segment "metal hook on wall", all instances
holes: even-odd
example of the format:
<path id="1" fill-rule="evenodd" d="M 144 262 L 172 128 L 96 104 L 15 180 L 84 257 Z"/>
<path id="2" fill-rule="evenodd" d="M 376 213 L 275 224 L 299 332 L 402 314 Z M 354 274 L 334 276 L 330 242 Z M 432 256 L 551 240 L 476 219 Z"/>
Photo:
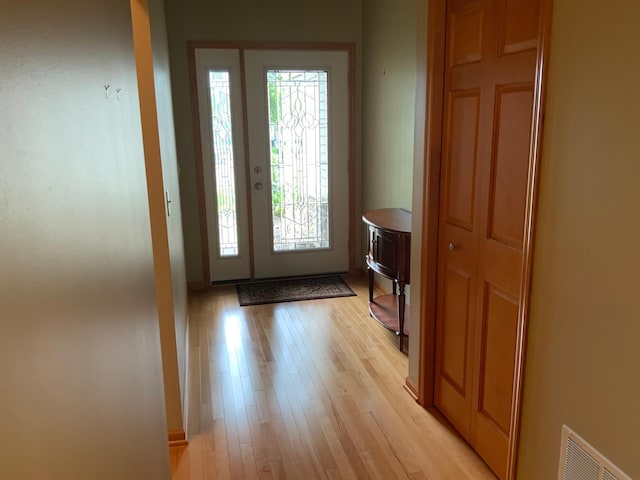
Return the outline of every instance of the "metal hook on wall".
<path id="1" fill-rule="evenodd" d="M 109 99 L 110 98 L 114 95 L 114 93 L 110 84 L 106 84 L 104 85 L 105 93 L 105 98 Z M 115 91 L 116 98 L 117 100 L 121 100 L 125 92 L 122 88 L 116 88 Z"/>

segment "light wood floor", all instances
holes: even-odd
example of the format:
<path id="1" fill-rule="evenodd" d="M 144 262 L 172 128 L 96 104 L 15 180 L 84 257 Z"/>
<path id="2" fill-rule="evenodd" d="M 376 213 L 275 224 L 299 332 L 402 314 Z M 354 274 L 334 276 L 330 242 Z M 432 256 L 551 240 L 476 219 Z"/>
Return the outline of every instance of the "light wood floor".
<path id="1" fill-rule="evenodd" d="M 251 479 L 286 479 L 295 480 L 330 479 L 495 479 L 483 462 L 432 412 L 424 410 L 403 390 L 407 369 L 407 356 L 397 350 L 395 337 L 369 317 L 365 279 L 348 279 L 358 296 L 343 298 L 247 307 L 239 307 L 234 287 L 220 287 L 191 296 L 190 305 L 190 398 L 188 411 L 190 442 L 188 447 L 171 447 L 172 480 Z"/>

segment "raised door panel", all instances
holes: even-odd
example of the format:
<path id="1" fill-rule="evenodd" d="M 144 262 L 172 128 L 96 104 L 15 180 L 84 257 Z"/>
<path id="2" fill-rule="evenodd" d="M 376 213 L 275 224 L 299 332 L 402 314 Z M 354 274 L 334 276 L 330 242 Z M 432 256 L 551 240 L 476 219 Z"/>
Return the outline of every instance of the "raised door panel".
<path id="1" fill-rule="evenodd" d="M 533 85 L 529 84 L 501 85 L 496 88 L 493 132 L 494 136 L 490 177 L 490 198 L 487 237 L 521 250 L 524 231 L 524 215 L 527 187 L 529 150 L 533 93 Z"/>
<path id="2" fill-rule="evenodd" d="M 470 377 L 471 373 L 469 366 L 469 349 L 472 332 L 473 296 L 472 280 L 470 272 L 451 264 L 445 264 L 440 286 L 442 298 L 439 307 L 439 327 L 437 337 L 437 348 L 439 352 L 436 376 L 439 380 L 436 386 L 436 403 L 462 435 L 468 438 L 470 431 L 471 388 L 472 384 Z"/>
<path id="3" fill-rule="evenodd" d="M 459 270 L 447 264 L 445 268 L 443 317 L 442 340 L 442 362 L 440 372 L 446 381 L 464 397 L 467 392 L 467 344 L 469 336 L 469 325 L 471 282 L 470 273 Z"/>
<path id="4" fill-rule="evenodd" d="M 480 348 L 481 354 L 480 377 L 480 394 L 478 412 L 486 421 L 491 422 L 507 437 L 510 419 L 513 370 L 513 359 L 515 355 L 515 345 L 517 321 L 518 300 L 495 286 L 485 282 Z"/>
<path id="5" fill-rule="evenodd" d="M 506 473 L 508 442 L 510 431 L 510 420 L 512 405 L 513 379 L 515 364 L 515 348 L 517 336 L 518 316 L 518 299 L 486 281 L 483 290 L 482 316 L 479 343 L 479 372 L 477 409 L 475 413 L 476 422 L 475 429 L 475 446 L 488 465 L 502 478 Z"/>
<path id="6" fill-rule="evenodd" d="M 538 28 L 540 5 L 540 0 L 510 0 L 502 2 L 502 6 L 500 28 L 500 36 L 499 53 L 504 54 L 516 53 L 522 51 L 536 48 L 538 39 Z"/>
<path id="7" fill-rule="evenodd" d="M 473 90 L 452 92 L 449 97 L 446 115 L 447 119 L 444 175 L 446 187 L 445 194 L 445 214 L 446 222 L 469 231 L 473 231 L 474 219 L 475 178 L 476 173 L 479 120 L 480 90 Z"/>
<path id="8" fill-rule="evenodd" d="M 450 25 L 449 47 L 450 51 L 449 57 L 451 66 L 456 66 L 478 61 L 482 61 L 483 41 L 483 37 L 484 11 L 482 2 L 451 13 L 449 25 Z"/>

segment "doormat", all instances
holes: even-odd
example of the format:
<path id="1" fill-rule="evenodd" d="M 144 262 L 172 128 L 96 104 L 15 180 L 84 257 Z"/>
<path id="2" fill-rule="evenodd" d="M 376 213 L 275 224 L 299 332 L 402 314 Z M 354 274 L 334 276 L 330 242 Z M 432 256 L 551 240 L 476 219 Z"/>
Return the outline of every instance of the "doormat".
<path id="1" fill-rule="evenodd" d="M 240 306 L 246 306 L 297 301 L 355 296 L 356 294 L 344 281 L 340 276 L 327 276 L 323 277 L 313 277 L 277 280 L 246 284 L 236 286 Z"/>

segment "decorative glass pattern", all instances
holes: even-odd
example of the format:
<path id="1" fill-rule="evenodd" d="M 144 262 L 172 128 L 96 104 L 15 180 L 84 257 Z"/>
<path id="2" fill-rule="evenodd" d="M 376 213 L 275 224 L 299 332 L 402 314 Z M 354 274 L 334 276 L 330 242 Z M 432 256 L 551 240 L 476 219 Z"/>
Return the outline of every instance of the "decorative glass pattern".
<path id="1" fill-rule="evenodd" d="M 228 71 L 209 71 L 209 81 L 211 109 L 212 146 L 213 148 L 216 198 L 219 247 L 218 253 L 220 257 L 231 257 L 239 255 L 238 242 L 238 231 L 233 142 L 230 97 L 230 80 Z"/>
<path id="2" fill-rule="evenodd" d="M 303 70 L 267 70 L 269 118 L 272 214 L 273 234 L 273 247 L 276 252 L 325 249 L 330 248 L 329 222 L 328 109 L 328 75 L 326 71 Z"/>

